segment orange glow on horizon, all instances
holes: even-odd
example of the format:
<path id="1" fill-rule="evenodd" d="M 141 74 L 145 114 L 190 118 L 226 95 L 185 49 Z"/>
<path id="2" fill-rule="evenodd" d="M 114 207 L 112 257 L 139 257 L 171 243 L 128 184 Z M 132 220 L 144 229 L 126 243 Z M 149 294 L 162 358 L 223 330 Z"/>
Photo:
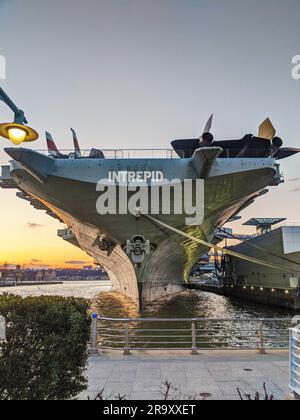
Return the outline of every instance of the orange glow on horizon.
<path id="1" fill-rule="evenodd" d="M 85 265 L 93 265 L 93 259 L 80 249 L 70 244 L 57 236 L 57 230 L 63 228 L 63 225 L 56 220 L 48 216 L 45 212 L 36 210 L 29 206 L 27 202 L 16 197 L 16 191 L 0 189 L 1 213 L 1 217 L 0 224 L 1 228 L 0 255 L 0 266 L 6 265 L 20 265 L 26 267 L 30 267 L 49 266 L 49 268 L 80 268 Z"/>

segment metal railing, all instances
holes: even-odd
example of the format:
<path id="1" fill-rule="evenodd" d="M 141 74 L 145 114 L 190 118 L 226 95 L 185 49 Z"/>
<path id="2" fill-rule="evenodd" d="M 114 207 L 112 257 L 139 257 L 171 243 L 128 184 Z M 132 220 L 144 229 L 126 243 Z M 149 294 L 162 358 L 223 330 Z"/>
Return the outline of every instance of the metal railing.
<path id="1" fill-rule="evenodd" d="M 282 227 L 300 227 L 300 222 L 295 221 L 295 222 L 290 221 L 287 221 L 283 222 L 275 226 L 275 228 Z"/>
<path id="2" fill-rule="evenodd" d="M 298 326 L 290 330 L 290 376 L 289 380 L 290 384 L 290 389 L 295 398 L 300 396 L 300 324 Z"/>
<path id="3" fill-rule="evenodd" d="M 146 159 L 153 158 L 151 159 L 159 158 L 163 159 L 167 158 L 174 159 L 181 159 L 177 153 L 174 149 L 108 149 L 102 149 L 100 145 L 100 147 L 95 146 L 94 149 L 98 149 L 102 151 L 106 159 Z M 222 159 L 236 159 L 240 149 L 223 149 Z M 261 150 L 259 149 L 255 155 L 247 157 L 240 157 L 239 159 L 247 160 L 250 159 L 267 159 L 260 155 Z M 60 153 L 67 156 L 74 156 L 74 149 L 59 149 Z M 92 149 L 81 149 L 81 157 L 89 157 L 90 153 Z M 47 155 L 49 154 L 48 150 L 44 149 L 32 149 L 38 152 Z M 279 176 L 283 179 L 283 174 L 280 172 Z"/>
<path id="4" fill-rule="evenodd" d="M 233 319 L 169 318 L 160 319 L 156 318 L 139 318 L 135 319 L 103 318 L 94 314 L 92 323 L 91 354 L 96 354 L 103 350 L 122 350 L 126 356 L 133 350 L 164 350 L 168 351 L 175 350 L 190 350 L 193 355 L 198 354 L 198 350 L 256 350 L 261 354 L 265 354 L 267 350 L 289 349 L 289 330 L 292 325 L 292 318 L 269 318 L 259 319 L 255 318 L 241 319 Z"/>
<path id="5" fill-rule="evenodd" d="M 106 159 L 144 159 L 149 158 L 156 159 L 180 159 L 176 152 L 172 149 L 101 149 Z M 70 156 L 74 154 L 74 150 L 68 149 L 61 149 L 60 152 L 63 155 Z M 82 157 L 86 158 L 90 156 L 91 149 L 82 149 L 81 152 Z M 48 150 L 34 150 L 37 152 L 47 155 L 49 154 Z"/>

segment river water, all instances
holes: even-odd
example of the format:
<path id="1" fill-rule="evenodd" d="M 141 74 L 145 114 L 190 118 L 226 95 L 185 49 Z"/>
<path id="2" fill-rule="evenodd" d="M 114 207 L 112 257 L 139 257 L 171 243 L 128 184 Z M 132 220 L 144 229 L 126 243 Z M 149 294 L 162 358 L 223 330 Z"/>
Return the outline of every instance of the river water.
<path id="1" fill-rule="evenodd" d="M 100 316 L 111 317 L 141 317 L 145 318 L 149 317 L 158 318 L 253 318 L 281 318 L 292 317 L 296 314 L 293 311 L 277 307 L 273 307 L 251 302 L 246 300 L 239 300 L 204 292 L 198 291 L 194 293 L 186 293 L 177 296 L 165 302 L 153 303 L 146 305 L 142 313 L 139 312 L 137 307 L 129 300 L 123 297 L 113 293 L 108 293 L 100 294 L 95 300 L 95 308 Z"/>
<path id="2" fill-rule="evenodd" d="M 87 298 L 92 300 L 93 306 L 101 316 L 114 317 L 136 317 L 181 318 L 246 318 L 253 317 L 258 318 L 289 317 L 294 316 L 294 312 L 284 309 L 259 304 L 243 300 L 234 299 L 199 291 L 195 292 L 181 294 L 163 303 L 153 303 L 145 307 L 142 314 L 139 313 L 137 307 L 129 300 L 121 296 L 111 292 L 111 286 L 109 281 L 73 281 L 55 285 L 20 286 L 8 288 L 0 288 L 0 293 L 13 293 L 24 297 L 29 296 L 52 295 L 70 296 Z"/>

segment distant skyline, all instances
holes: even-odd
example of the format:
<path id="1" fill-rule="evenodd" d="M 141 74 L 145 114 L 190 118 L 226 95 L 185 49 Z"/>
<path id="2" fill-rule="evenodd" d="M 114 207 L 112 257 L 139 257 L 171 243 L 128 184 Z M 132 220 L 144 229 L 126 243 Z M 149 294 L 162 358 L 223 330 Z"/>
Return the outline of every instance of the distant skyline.
<path id="1" fill-rule="evenodd" d="M 77 130 L 82 148 L 169 148 L 170 141 L 176 138 L 191 138 L 199 136 L 209 115 L 214 112 L 213 132 L 216 139 L 239 138 L 248 133 L 256 134 L 259 123 L 270 116 L 286 146 L 300 147 L 300 81 L 292 78 L 292 58 L 300 53 L 300 0 L 254 0 L 250 1 L 230 0 L 115 0 L 0 0 L 0 55 L 6 60 L 6 80 L 0 80 L 0 84 L 18 105 L 24 109 L 32 127 L 40 133 L 40 140 L 32 147 L 45 150 L 45 129 L 50 131 L 61 149 L 70 149 L 72 144 L 70 126 Z M 0 263 L 34 264 L 33 259 L 49 266 L 74 266 L 70 262 L 79 261 L 90 265 L 92 261 L 87 255 L 56 236 L 56 232 L 62 225 L 18 198 L 13 190 L 0 190 L 1 213 L 0 226 Z M 243 221 L 251 217 L 286 217 L 291 221 L 299 221 L 300 189 L 300 155 L 281 162 L 281 167 L 287 182 L 279 187 L 270 187 L 270 193 L 242 212 Z M 5 122 L 13 119 L 10 112 L 0 101 L 0 121 Z M 7 164 L 9 159 L 2 150 L 9 143 L 0 138 L 0 164 Z M 237 231 L 249 231 L 238 222 L 231 226 Z"/>
<path id="2" fill-rule="evenodd" d="M 93 268 L 97 267 L 96 266 L 92 265 L 87 265 L 77 264 L 72 267 L 70 266 L 71 267 L 61 266 L 63 267 L 58 266 L 42 265 L 44 264 L 37 265 L 39 264 L 32 262 L 34 263 L 24 264 L 6 264 L 0 265 L 0 270 L 16 270 L 20 268 L 22 270 L 68 270 L 72 271 L 73 270 L 80 270 L 92 267 Z"/>

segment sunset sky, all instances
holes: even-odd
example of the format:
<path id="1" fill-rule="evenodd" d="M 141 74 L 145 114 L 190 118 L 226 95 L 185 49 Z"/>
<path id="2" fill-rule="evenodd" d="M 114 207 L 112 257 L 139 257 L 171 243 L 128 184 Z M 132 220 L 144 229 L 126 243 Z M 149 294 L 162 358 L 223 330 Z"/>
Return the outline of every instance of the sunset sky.
<path id="1" fill-rule="evenodd" d="M 230 0 L 43 0 L 0 0 L 0 55 L 5 57 L 7 65 L 7 78 L 0 83 L 18 105 L 25 110 L 30 123 L 42 136 L 33 148 L 45 149 L 44 131 L 50 130 L 61 149 L 71 148 L 72 142 L 69 127 L 77 129 L 82 148 L 168 148 L 172 139 L 199 137 L 211 112 L 215 114 L 213 130 L 216 139 L 239 138 L 250 132 L 256 135 L 260 121 L 270 116 L 286 146 L 300 147 L 300 81 L 291 79 L 292 57 L 300 54 L 300 0 L 254 0 L 250 1 Z M 0 222 L 0 265 L 6 262 L 30 265 L 73 266 L 91 263 L 90 257 L 57 237 L 56 231 L 63 226 L 15 196 L 15 191 L 0 190 L 1 215 Z M 281 162 L 286 184 L 270 189 L 270 194 L 242 213 L 244 222 L 249 217 L 283 216 L 300 223 L 300 155 Z M 0 102 L 0 122 L 12 121 L 12 113 Z M 0 138 L 0 164 L 6 164 L 9 160 L 2 149 L 9 143 Z M 241 231 L 240 224 L 235 223 L 235 231 Z"/>

